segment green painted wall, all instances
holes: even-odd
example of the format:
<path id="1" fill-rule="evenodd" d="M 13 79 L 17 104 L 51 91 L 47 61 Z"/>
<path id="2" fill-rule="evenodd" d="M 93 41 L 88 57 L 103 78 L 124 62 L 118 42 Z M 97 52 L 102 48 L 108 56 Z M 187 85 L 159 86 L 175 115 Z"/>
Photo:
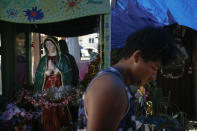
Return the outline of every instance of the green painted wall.
<path id="1" fill-rule="evenodd" d="M 0 0 L 0 20 L 18 23 L 25 23 L 29 24 L 36 23 L 47 23 L 64 21 L 82 17 L 94 15 L 105 14 L 110 12 L 110 0 Z"/>

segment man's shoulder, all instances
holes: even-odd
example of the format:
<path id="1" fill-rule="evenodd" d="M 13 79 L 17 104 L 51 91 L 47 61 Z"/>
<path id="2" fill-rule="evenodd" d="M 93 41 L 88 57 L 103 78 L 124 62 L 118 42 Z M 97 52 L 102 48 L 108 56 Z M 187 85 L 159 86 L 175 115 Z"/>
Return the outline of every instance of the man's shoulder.
<path id="1" fill-rule="evenodd" d="M 101 76 L 94 81 L 90 86 L 88 89 L 86 96 L 86 102 L 90 104 L 90 102 L 93 106 L 102 105 L 102 109 L 100 110 L 113 110 L 113 112 L 119 112 L 123 115 L 126 109 L 127 105 L 127 96 L 124 87 L 125 86 L 121 80 L 118 76 L 108 73 L 105 73 L 107 74 Z M 100 107 L 101 106 L 97 107 L 100 108 Z"/>
<path id="2" fill-rule="evenodd" d="M 100 76 L 91 83 L 89 87 L 88 92 L 93 93 L 95 93 L 96 92 L 105 97 L 110 97 L 110 96 L 114 97 L 118 97 L 119 95 L 121 98 L 123 94 L 124 96 L 124 86 L 125 86 L 122 80 L 117 76 L 111 73 L 106 73 Z M 108 95 L 106 94 L 109 94 L 109 93 L 112 95 Z M 104 96 L 106 95 L 107 95 L 108 96 Z"/>
<path id="3" fill-rule="evenodd" d="M 108 72 L 100 76 L 96 79 L 95 78 L 94 83 L 99 84 L 100 86 L 100 84 L 112 87 L 120 87 L 124 86 L 124 83 L 119 75 L 115 74 L 115 73 Z"/>

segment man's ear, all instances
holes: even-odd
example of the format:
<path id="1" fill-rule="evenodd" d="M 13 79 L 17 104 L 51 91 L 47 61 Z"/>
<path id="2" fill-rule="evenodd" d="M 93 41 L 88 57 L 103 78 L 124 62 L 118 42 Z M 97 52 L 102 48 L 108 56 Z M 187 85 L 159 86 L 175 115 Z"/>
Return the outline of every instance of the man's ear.
<path id="1" fill-rule="evenodd" d="M 141 58 L 141 51 L 140 50 L 136 50 L 133 54 L 133 58 L 135 63 L 139 62 L 139 61 Z"/>

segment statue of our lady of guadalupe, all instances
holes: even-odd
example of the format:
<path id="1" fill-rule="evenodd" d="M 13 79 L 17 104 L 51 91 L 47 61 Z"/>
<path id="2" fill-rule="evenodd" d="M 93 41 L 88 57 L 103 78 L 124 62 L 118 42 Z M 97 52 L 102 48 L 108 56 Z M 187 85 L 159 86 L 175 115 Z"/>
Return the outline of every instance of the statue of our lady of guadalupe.
<path id="1" fill-rule="evenodd" d="M 35 76 L 35 80 L 34 84 L 36 93 L 37 92 L 41 92 L 47 89 L 52 88 L 56 88 L 68 85 L 72 85 L 73 83 L 73 75 L 72 70 L 69 66 L 70 64 L 68 59 L 63 55 L 61 55 L 61 52 L 59 47 L 58 40 L 54 37 L 47 37 L 44 42 L 44 46 L 46 53 L 46 55 L 42 57 L 37 68 L 37 70 Z M 46 131 L 60 131 L 63 126 L 66 127 L 70 128 L 72 130 L 69 123 L 71 119 L 70 113 L 68 107 L 60 106 L 61 107 L 55 106 L 53 106 L 49 108 L 43 107 L 43 116 L 42 114 L 43 130 Z"/>

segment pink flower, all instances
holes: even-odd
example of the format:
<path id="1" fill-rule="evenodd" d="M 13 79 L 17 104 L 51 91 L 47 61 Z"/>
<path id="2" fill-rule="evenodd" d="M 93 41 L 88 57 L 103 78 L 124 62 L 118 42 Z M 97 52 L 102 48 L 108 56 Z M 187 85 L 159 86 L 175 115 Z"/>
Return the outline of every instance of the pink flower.
<path id="1" fill-rule="evenodd" d="M 33 116 L 32 114 L 28 112 L 28 113 L 25 114 L 25 118 L 28 120 L 31 120 Z"/>

